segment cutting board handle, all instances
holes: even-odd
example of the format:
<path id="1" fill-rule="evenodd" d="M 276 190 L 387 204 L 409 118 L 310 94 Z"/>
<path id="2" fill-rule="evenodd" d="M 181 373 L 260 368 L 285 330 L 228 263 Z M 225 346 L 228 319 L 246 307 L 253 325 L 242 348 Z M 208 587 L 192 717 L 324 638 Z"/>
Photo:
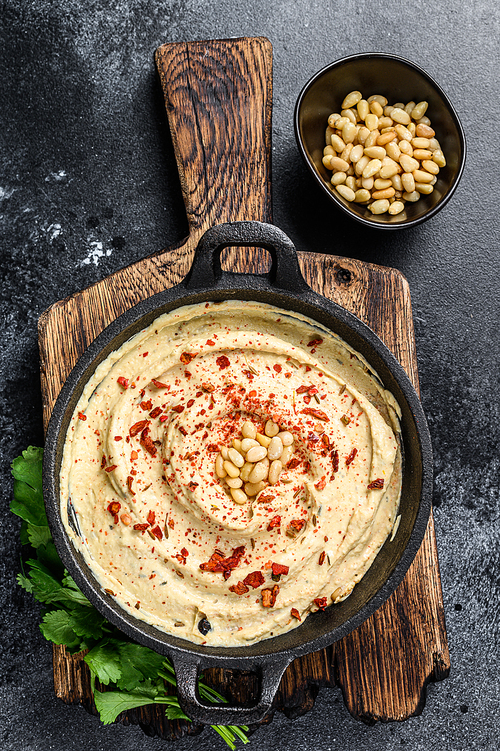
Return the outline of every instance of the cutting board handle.
<path id="1" fill-rule="evenodd" d="M 265 37 L 166 44 L 157 49 L 155 59 L 164 95 L 167 113 L 191 235 L 201 234 L 214 224 L 242 220 L 271 221 L 271 207 L 270 156 L 271 152 L 272 65 L 272 45 Z"/>

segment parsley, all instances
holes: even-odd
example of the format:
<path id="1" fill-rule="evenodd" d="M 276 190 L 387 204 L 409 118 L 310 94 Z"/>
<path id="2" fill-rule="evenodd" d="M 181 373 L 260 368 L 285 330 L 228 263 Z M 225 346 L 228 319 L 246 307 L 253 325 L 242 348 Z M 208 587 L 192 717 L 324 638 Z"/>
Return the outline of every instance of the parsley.
<path id="1" fill-rule="evenodd" d="M 101 615 L 79 589 L 61 562 L 54 545 L 46 517 L 42 491 L 42 448 L 29 447 L 11 464 L 14 481 L 14 496 L 10 507 L 11 511 L 22 519 L 20 536 L 22 544 L 29 548 L 29 556 L 17 578 L 18 584 L 42 603 L 44 610 L 40 629 L 46 639 L 65 646 L 71 654 L 87 650 L 84 659 L 90 670 L 94 701 L 102 722 L 106 724 L 114 722 L 119 714 L 130 709 L 152 704 L 164 704 L 167 718 L 191 721 L 181 709 L 176 695 L 166 692 L 176 688 L 175 672 L 170 661 L 152 650 L 131 641 Z M 228 726 L 212 725 L 214 729 L 234 751 L 236 738 L 248 744 L 247 726 Z M 223 697 L 199 679 L 198 686 L 200 696 L 214 703 L 226 702 Z M 108 688 L 104 692 L 95 688 L 96 680 Z"/>

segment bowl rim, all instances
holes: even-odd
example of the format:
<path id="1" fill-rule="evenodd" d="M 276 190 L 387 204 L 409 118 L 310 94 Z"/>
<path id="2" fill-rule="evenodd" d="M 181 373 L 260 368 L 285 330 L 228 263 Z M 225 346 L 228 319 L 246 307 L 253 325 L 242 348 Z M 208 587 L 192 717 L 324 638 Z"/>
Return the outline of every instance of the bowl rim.
<path id="1" fill-rule="evenodd" d="M 454 193 L 462 176 L 465 167 L 467 148 L 465 133 L 457 112 L 451 101 L 439 84 L 419 65 L 401 56 L 390 53 L 372 52 L 351 54 L 328 64 L 315 73 L 306 83 L 301 90 L 295 104 L 294 113 L 294 128 L 297 144 L 302 157 L 312 175 L 323 191 L 345 214 L 367 227 L 385 230 L 391 230 L 404 229 L 415 226 L 427 220 L 433 216 L 445 206 Z M 442 196 L 435 205 L 419 217 L 413 219 L 390 223 L 376 222 L 372 219 L 359 215 L 343 203 L 327 185 L 312 162 L 305 148 L 301 135 L 299 114 L 305 97 L 314 84 L 327 72 L 344 64 L 358 60 L 378 59 L 376 58 L 398 62 L 414 70 L 431 84 L 442 98 L 448 108 L 456 128 L 461 149 L 460 163 L 456 174 L 450 185 L 446 195 Z"/>

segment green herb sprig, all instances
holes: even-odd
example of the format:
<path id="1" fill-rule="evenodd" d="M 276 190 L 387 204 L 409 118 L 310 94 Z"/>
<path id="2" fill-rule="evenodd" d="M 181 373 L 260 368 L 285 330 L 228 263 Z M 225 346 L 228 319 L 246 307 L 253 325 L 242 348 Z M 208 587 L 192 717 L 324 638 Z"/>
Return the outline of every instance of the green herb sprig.
<path id="1" fill-rule="evenodd" d="M 99 613 L 80 590 L 64 568 L 54 545 L 46 517 L 42 491 L 42 470 L 43 448 L 29 447 L 11 464 L 14 481 L 14 496 L 9 509 L 21 519 L 21 543 L 30 547 L 29 555 L 17 577 L 18 584 L 43 604 L 44 610 L 40 629 L 46 639 L 64 646 L 72 654 L 86 650 L 85 660 L 91 672 L 91 683 L 95 705 L 104 724 L 113 723 L 121 712 L 149 704 L 163 704 L 168 720 L 182 719 L 190 721 L 181 708 L 177 696 L 167 692 L 168 687 L 176 688 L 175 672 L 170 661 L 152 650 L 128 639 Z M 233 751 L 237 738 L 245 744 L 249 742 L 246 732 L 249 727 L 211 725 Z M 213 703 L 222 703 L 227 701 L 200 678 L 198 682 L 199 696 Z M 105 691 L 98 691 L 95 686 L 96 680 L 109 688 Z"/>

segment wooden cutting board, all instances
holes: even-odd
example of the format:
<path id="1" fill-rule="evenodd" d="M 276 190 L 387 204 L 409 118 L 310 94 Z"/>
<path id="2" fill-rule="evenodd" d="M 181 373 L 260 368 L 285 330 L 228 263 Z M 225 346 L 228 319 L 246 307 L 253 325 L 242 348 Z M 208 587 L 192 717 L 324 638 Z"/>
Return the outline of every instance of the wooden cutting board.
<path id="1" fill-rule="evenodd" d="M 178 244 L 123 269 L 87 289 L 53 305 L 39 319 L 39 341 L 45 426 L 63 383 L 79 356 L 107 324 L 139 301 L 179 282 L 190 268 L 193 250 L 204 230 L 217 223 L 240 220 L 271 221 L 270 153 L 271 149 L 272 46 L 266 38 L 245 38 L 224 41 L 166 44 L 157 50 L 156 61 L 163 90 L 189 224 L 189 237 Z M 405 719 L 422 711 L 427 681 L 444 679 L 449 673 L 449 661 L 434 526 L 431 518 L 421 549 L 401 585 L 385 605 L 353 633 L 329 648 L 298 659 L 286 670 L 274 706 L 290 717 L 301 715 L 313 706 L 319 687 L 341 686 L 347 708 L 354 716 L 367 722 Z M 336 301 L 363 319 L 385 342 L 405 368 L 418 390 L 418 380 L 410 296 L 407 282 L 398 271 L 332 255 L 299 252 L 299 260 L 305 278 L 314 290 Z M 61 647 L 54 647 L 54 679 L 56 695 L 68 703 L 80 703 L 95 713 L 90 691 L 89 674 L 81 656 L 68 656 Z M 167 722 L 161 707 L 146 707 L 120 717 L 123 723 L 140 724 L 147 733 L 170 739 L 200 732 L 201 727 L 181 721 Z M 204 675 L 233 702 L 255 700 L 256 676 L 213 669 Z M 227 249 L 225 268 L 242 272 L 262 273 L 268 267 L 265 250 Z"/>

